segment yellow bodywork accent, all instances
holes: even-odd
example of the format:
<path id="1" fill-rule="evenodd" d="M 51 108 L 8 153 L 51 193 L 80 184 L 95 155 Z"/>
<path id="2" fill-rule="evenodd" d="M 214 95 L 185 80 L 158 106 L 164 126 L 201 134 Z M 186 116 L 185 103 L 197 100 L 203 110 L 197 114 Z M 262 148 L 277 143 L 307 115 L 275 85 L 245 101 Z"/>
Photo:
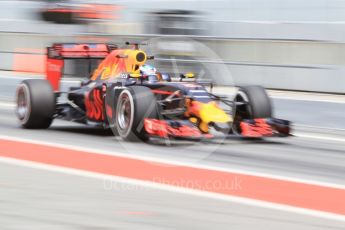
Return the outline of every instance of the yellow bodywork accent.
<path id="1" fill-rule="evenodd" d="M 98 67 L 94 72 L 90 80 L 96 80 L 100 78 L 102 80 L 106 80 L 110 78 L 118 77 L 122 73 L 130 73 L 134 77 L 140 77 L 140 69 L 139 71 L 140 66 L 144 65 L 147 60 L 147 56 L 145 52 L 141 50 L 123 49 L 119 49 L 113 51 L 100 63 Z"/>
<path id="2" fill-rule="evenodd" d="M 190 122 L 195 123 L 199 122 L 197 121 L 199 120 L 195 117 L 191 117 L 190 119 L 189 117 Z"/>
<path id="3" fill-rule="evenodd" d="M 125 55 L 127 55 L 128 56 L 125 61 L 126 65 L 126 70 L 131 73 L 140 73 L 139 68 L 142 65 L 146 63 L 147 57 L 143 50 L 126 50 Z M 139 53 L 143 53 L 145 56 L 145 57 L 142 61 L 138 61 L 136 58 Z"/>
<path id="4" fill-rule="evenodd" d="M 130 76 L 134 78 L 138 78 L 142 76 L 141 75 L 140 73 L 131 73 Z"/>
<path id="5" fill-rule="evenodd" d="M 207 133 L 208 133 L 209 129 L 208 123 L 202 122 L 199 124 L 199 128 L 202 132 Z"/>
<path id="6" fill-rule="evenodd" d="M 214 102 L 211 102 L 207 103 L 202 103 L 201 106 L 199 113 L 200 114 L 200 118 L 204 123 L 217 122 L 223 123 L 232 122 L 232 118 Z"/>
<path id="7" fill-rule="evenodd" d="M 111 72 L 111 67 L 105 67 L 102 73 L 101 79 L 103 80 L 109 78 L 109 75 L 110 77 L 112 70 Z"/>

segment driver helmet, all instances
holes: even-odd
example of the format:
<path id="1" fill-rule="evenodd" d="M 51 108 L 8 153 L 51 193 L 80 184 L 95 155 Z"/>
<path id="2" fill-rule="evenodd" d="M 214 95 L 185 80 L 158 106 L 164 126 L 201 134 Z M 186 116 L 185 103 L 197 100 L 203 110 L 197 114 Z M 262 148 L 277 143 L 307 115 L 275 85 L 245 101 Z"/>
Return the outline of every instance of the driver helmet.
<path id="1" fill-rule="evenodd" d="M 156 75 L 158 74 L 156 68 L 154 66 L 145 64 L 140 67 L 140 72 L 143 76 L 147 77 L 148 81 L 158 81 L 159 79 L 160 78 Z"/>
<path id="2" fill-rule="evenodd" d="M 156 75 L 157 71 L 155 67 L 151 65 L 149 65 L 145 64 L 141 66 L 140 69 L 140 73 L 142 73 L 144 75 Z"/>

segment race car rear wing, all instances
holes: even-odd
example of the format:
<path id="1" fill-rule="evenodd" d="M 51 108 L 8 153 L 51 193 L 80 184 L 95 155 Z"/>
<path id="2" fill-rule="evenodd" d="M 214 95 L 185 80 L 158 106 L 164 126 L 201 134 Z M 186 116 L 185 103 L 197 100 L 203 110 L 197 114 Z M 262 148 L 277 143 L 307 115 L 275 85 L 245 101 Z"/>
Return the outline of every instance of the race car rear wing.
<path id="1" fill-rule="evenodd" d="M 55 91 L 59 91 L 60 85 L 60 81 L 64 71 L 64 64 L 66 59 L 89 59 L 89 73 L 91 73 L 91 64 L 93 59 L 103 59 L 113 50 L 117 49 L 116 45 L 96 43 L 82 43 L 84 44 L 76 43 L 61 43 L 59 44 L 53 44 L 53 46 L 47 48 L 47 59 L 46 78 L 51 84 L 54 90 Z"/>

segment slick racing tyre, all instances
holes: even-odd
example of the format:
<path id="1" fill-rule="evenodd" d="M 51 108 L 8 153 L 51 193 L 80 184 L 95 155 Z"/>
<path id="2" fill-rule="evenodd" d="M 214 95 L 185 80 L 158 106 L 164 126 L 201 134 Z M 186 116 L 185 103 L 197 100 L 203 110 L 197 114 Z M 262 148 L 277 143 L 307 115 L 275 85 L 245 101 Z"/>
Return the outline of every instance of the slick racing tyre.
<path id="1" fill-rule="evenodd" d="M 232 128 L 231 133 L 237 133 L 237 134 L 241 132 L 240 127 L 240 122 L 244 119 L 268 118 L 272 117 L 273 113 L 270 99 L 267 94 L 266 90 L 262 86 L 244 86 L 240 87 L 237 93 L 234 101 L 236 104 L 234 114 L 234 120 Z"/>
<path id="2" fill-rule="evenodd" d="M 17 102 L 16 113 L 18 118 L 21 124 L 24 128 L 33 129 L 45 129 L 49 127 L 52 122 L 53 116 L 55 112 L 55 97 L 54 92 L 49 82 L 45 80 L 39 79 L 31 79 L 29 80 L 25 80 L 17 87 L 16 96 L 16 104 Z"/>
<path id="3" fill-rule="evenodd" d="M 118 133 L 121 138 L 127 141 L 147 141 L 149 138 L 144 129 L 144 118 L 157 118 L 157 104 L 156 99 L 154 95 L 149 88 L 142 86 L 130 86 L 122 91 L 119 96 L 116 108 L 116 113 L 115 120 L 116 128 Z"/>
<path id="4" fill-rule="evenodd" d="M 270 100 L 264 88 L 260 86 L 244 86 L 239 88 L 239 90 L 235 99 L 235 102 L 243 102 L 246 114 L 245 118 L 249 119 L 262 118 L 267 118 L 272 117 L 272 108 Z"/>

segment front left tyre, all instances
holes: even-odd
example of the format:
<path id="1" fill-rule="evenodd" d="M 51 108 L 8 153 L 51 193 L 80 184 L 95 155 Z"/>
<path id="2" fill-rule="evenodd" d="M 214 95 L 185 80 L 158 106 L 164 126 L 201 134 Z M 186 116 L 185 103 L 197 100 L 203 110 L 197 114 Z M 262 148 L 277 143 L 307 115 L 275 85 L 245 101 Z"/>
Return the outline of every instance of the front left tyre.
<path id="1" fill-rule="evenodd" d="M 140 141 L 147 141 L 149 138 L 144 128 L 144 118 L 157 118 L 157 104 L 155 96 L 149 88 L 142 86 L 130 86 L 122 91 L 119 96 L 117 103 L 115 120 L 117 132 L 122 139 L 133 142 Z"/>
<path id="2" fill-rule="evenodd" d="M 50 84 L 47 80 L 37 79 L 28 79 L 30 80 L 25 80 L 17 87 L 16 96 L 16 113 L 22 127 L 29 129 L 46 129 L 51 125 L 55 111 L 55 97 L 53 89 Z"/>

